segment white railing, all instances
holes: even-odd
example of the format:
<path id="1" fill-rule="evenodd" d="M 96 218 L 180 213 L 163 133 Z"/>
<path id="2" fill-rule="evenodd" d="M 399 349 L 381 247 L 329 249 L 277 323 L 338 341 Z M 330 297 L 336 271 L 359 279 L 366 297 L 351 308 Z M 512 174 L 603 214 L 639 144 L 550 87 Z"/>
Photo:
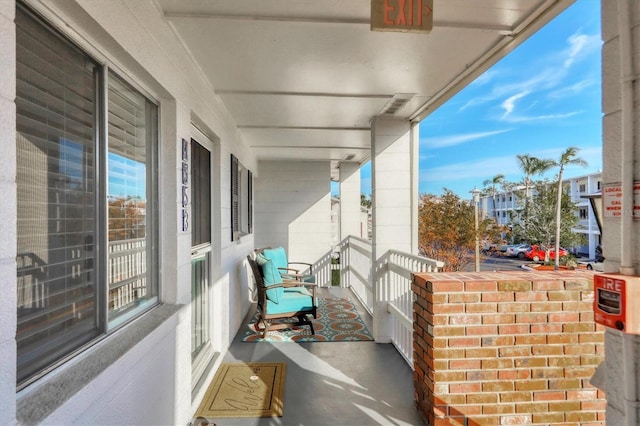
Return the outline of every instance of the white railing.
<path id="1" fill-rule="evenodd" d="M 371 278 L 372 252 L 371 241 L 352 236 L 349 236 L 342 241 L 339 246 L 340 252 L 340 265 L 341 269 L 340 280 L 341 287 L 347 287 L 351 289 L 369 313 L 373 314 L 374 296 L 373 286 Z"/>
<path id="2" fill-rule="evenodd" d="M 114 241 L 109 243 L 109 258 L 108 263 L 109 285 L 109 309 L 113 310 L 126 308 L 132 304 L 138 299 L 145 296 L 147 291 L 146 282 L 146 259 L 145 238 L 134 239 Z"/>
<path id="3" fill-rule="evenodd" d="M 413 369 L 413 311 L 412 274 L 424 272 L 437 272 L 444 266 L 443 262 L 394 250 L 390 250 L 379 259 L 376 268 L 376 279 L 378 284 L 379 294 L 375 295 L 374 290 L 374 281 L 371 277 L 372 271 L 372 251 L 371 242 L 357 237 L 349 236 L 340 243 L 341 286 L 350 288 L 370 314 L 374 315 L 374 305 L 378 302 L 386 302 L 386 309 L 391 319 L 391 341 Z"/>
<path id="4" fill-rule="evenodd" d="M 378 279 L 381 283 L 381 293 L 378 298 L 387 301 L 387 312 L 392 316 L 392 324 L 391 341 L 409 364 L 413 368 L 413 307 L 412 274 L 424 272 L 436 272 L 444 266 L 444 262 L 439 261 L 394 250 L 390 250 L 380 259 Z"/>

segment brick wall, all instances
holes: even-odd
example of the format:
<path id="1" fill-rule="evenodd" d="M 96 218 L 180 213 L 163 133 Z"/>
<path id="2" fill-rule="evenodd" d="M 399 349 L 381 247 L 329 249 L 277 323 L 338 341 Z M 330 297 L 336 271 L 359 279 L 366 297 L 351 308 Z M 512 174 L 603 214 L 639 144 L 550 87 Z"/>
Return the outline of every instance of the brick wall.
<path id="1" fill-rule="evenodd" d="M 604 354 L 604 332 L 593 320 L 592 306 L 593 294 L 592 274 L 584 271 L 534 272 L 507 272 L 418 274 L 414 278 L 414 378 L 416 403 L 431 425 L 589 424 L 604 424 L 605 401 L 603 393 L 590 385 L 589 381 Z"/>

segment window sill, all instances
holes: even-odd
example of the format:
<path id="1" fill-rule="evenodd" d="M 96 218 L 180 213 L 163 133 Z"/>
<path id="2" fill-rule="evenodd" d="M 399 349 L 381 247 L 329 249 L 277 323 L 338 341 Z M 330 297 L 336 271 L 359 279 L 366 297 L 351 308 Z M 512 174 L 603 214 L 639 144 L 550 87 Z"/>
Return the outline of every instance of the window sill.
<path id="1" fill-rule="evenodd" d="M 62 365 L 56 370 L 17 393 L 17 420 L 22 424 L 36 424 L 41 422 L 69 399 L 140 342 L 181 309 L 184 305 L 163 304 L 158 306 L 117 332 L 104 338 L 86 351 L 78 355 L 66 365 Z"/>

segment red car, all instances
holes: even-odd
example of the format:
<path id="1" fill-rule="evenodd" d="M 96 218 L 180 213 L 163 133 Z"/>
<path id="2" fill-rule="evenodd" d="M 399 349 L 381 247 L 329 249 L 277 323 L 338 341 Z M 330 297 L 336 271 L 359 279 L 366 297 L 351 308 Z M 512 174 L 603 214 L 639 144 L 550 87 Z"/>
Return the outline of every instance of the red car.
<path id="1" fill-rule="evenodd" d="M 525 252 L 525 257 L 536 262 L 545 259 L 545 253 L 547 249 L 545 246 L 533 245 L 529 251 Z M 555 248 L 549 248 L 549 259 L 555 260 Z M 562 248 L 559 248 L 559 256 L 562 257 L 569 255 L 568 251 Z"/>

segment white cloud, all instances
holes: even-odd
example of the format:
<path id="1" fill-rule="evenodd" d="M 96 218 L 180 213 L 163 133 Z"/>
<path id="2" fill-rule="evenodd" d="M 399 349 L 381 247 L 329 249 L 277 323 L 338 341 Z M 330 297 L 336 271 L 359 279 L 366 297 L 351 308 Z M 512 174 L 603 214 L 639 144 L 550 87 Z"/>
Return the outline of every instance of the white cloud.
<path id="1" fill-rule="evenodd" d="M 505 111 L 502 117 L 504 119 L 508 117 L 513 111 L 515 107 L 515 102 L 520 99 L 528 95 L 530 93 L 526 90 L 524 91 L 513 95 L 502 102 L 501 106 Z"/>
<path id="2" fill-rule="evenodd" d="M 549 120 L 554 120 L 568 118 L 579 114 L 583 111 L 573 111 L 573 112 L 553 114 L 545 114 L 534 116 L 510 116 L 504 119 L 510 123 L 516 123 L 536 121 Z"/>
<path id="3" fill-rule="evenodd" d="M 596 85 L 596 81 L 593 79 L 584 79 L 586 80 L 579 81 L 569 86 L 563 87 L 548 94 L 548 98 L 555 99 L 559 99 L 568 97 L 573 96 L 582 92 L 586 89 L 595 85 Z"/>
<path id="4" fill-rule="evenodd" d="M 567 41 L 570 47 L 565 52 L 567 56 L 563 64 L 565 68 L 570 68 L 575 62 L 580 60 L 589 54 L 598 50 L 601 46 L 601 41 L 599 35 L 588 35 L 576 33 L 569 37 Z"/>
<path id="5" fill-rule="evenodd" d="M 451 135 L 443 137 L 433 138 L 426 138 L 422 139 L 422 145 L 431 148 L 440 148 L 453 146 L 476 140 L 503 133 L 509 132 L 512 129 L 505 129 L 503 130 L 498 130 L 494 131 L 470 133 Z"/>

